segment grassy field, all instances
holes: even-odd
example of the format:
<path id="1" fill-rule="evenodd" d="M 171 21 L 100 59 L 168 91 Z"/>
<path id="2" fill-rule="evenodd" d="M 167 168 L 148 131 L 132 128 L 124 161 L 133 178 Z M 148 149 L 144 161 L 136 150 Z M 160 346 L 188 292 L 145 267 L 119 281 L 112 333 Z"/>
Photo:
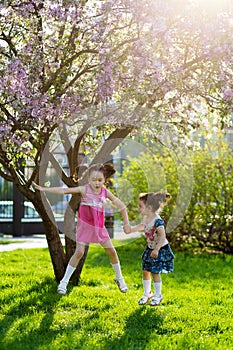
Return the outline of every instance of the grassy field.
<path id="1" fill-rule="evenodd" d="M 164 301 L 159 307 L 139 306 L 136 301 L 142 296 L 140 257 L 144 247 L 144 240 L 138 239 L 133 242 L 117 248 L 129 290 L 125 295 L 119 292 L 113 281 L 114 275 L 107 257 L 102 249 L 91 246 L 83 272 L 80 287 L 74 287 L 70 283 L 66 297 L 56 293 L 57 284 L 54 280 L 48 249 L 20 250 L 0 253 L 0 271 L 1 275 L 0 286 L 0 350 L 67 349 L 120 349 L 124 350 L 151 349 L 180 349 L 184 350 L 191 349 L 233 349 L 233 293 L 232 284 L 233 256 L 219 255 L 176 253 L 174 273 L 163 276 L 163 291 Z"/>
<path id="2" fill-rule="evenodd" d="M 21 240 L 20 242 L 17 240 L 5 240 L 0 238 L 0 245 L 6 245 L 14 243 L 22 243 L 25 241 Z"/>

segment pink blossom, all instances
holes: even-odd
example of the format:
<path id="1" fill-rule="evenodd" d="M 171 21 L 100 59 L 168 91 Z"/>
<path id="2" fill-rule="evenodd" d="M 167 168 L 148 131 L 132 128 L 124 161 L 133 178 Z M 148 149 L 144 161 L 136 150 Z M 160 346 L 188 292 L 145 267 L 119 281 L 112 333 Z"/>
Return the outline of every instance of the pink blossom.
<path id="1" fill-rule="evenodd" d="M 233 90 L 229 89 L 231 88 L 226 88 L 223 93 L 224 99 L 229 100 L 231 100 L 233 96 Z"/>

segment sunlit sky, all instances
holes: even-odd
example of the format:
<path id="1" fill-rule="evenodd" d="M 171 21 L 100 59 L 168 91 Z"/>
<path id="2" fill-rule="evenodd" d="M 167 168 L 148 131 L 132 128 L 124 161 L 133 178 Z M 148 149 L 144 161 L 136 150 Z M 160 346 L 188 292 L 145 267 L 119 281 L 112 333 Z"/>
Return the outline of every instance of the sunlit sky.
<path id="1" fill-rule="evenodd" d="M 224 9 L 226 10 L 232 7 L 232 0 L 190 0 L 194 2 L 194 3 L 198 3 L 200 4 L 207 9 L 212 10 L 219 10 Z"/>

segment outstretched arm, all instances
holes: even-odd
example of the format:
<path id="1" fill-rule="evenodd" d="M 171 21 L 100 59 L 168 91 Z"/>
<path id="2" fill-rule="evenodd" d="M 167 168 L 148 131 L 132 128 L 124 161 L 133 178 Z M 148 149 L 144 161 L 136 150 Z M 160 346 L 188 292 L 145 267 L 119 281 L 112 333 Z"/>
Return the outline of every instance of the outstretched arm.
<path id="1" fill-rule="evenodd" d="M 40 191 L 53 193 L 62 194 L 75 194 L 79 193 L 83 194 L 85 190 L 84 186 L 74 187 L 69 188 L 57 187 L 44 187 L 39 185 L 34 182 L 33 183 L 35 189 Z"/>
<path id="2" fill-rule="evenodd" d="M 130 232 L 129 233 L 138 232 L 139 231 L 143 231 L 144 230 L 144 226 L 142 223 L 134 226 L 132 226 L 130 228 Z M 125 232 L 127 233 L 129 232 Z"/>
<path id="3" fill-rule="evenodd" d="M 121 212 L 122 218 L 123 218 L 124 226 L 124 227 L 129 225 L 129 221 L 126 207 L 124 203 L 122 202 L 109 191 L 107 191 L 107 198 L 112 201 L 113 204 L 118 207 Z"/>

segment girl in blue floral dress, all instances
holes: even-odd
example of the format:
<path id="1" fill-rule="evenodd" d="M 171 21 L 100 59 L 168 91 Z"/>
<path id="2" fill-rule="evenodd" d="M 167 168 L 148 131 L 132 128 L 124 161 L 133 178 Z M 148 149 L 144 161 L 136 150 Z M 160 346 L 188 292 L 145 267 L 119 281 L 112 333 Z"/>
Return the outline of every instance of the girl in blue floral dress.
<path id="1" fill-rule="evenodd" d="M 150 300 L 150 306 L 158 306 L 162 300 L 162 280 L 160 274 L 172 272 L 174 269 L 174 255 L 166 237 L 164 226 L 164 222 L 159 214 L 164 206 L 171 197 L 169 193 L 162 192 L 152 193 L 141 194 L 139 197 L 139 210 L 143 218 L 143 222 L 140 224 L 133 227 L 125 226 L 124 229 L 125 233 L 137 232 L 143 229 L 147 240 L 147 245 L 142 256 L 142 278 L 144 293 L 139 301 L 139 305 L 146 305 Z M 151 290 L 151 274 L 153 279 L 155 292 L 153 294 Z"/>

